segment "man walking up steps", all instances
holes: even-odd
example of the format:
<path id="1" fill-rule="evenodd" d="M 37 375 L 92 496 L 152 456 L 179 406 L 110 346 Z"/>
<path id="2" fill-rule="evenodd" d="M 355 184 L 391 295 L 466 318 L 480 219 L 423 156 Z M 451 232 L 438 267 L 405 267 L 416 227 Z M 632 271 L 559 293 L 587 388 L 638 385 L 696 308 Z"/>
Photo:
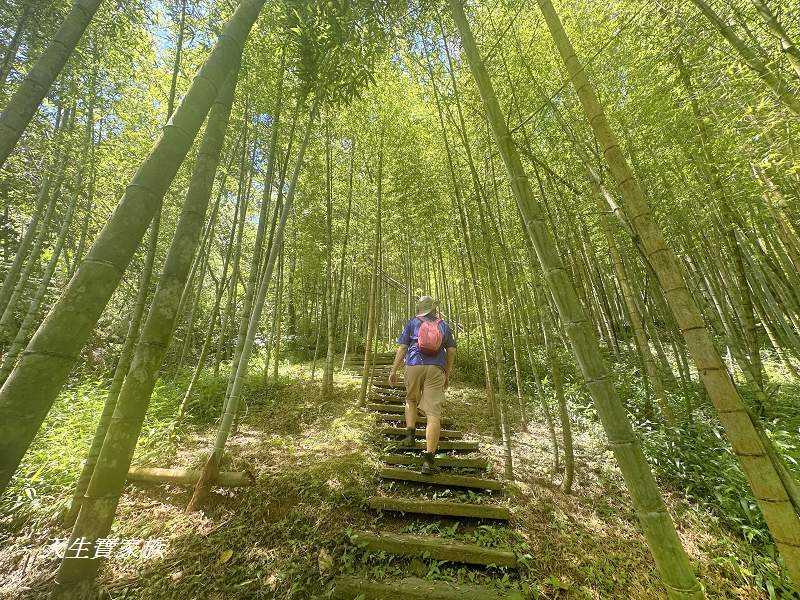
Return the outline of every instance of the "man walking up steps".
<path id="1" fill-rule="evenodd" d="M 399 344 L 389 376 L 389 382 L 393 384 L 397 381 L 397 370 L 405 358 L 406 409 L 406 434 L 402 444 L 408 447 L 414 447 L 418 410 L 422 410 L 427 418 L 426 435 L 426 450 L 423 454 L 422 474 L 434 474 L 440 472 L 434 460 L 438 446 L 441 429 L 442 406 L 455 358 L 456 345 L 450 326 L 438 316 L 434 300 L 429 296 L 421 296 L 417 303 L 416 316 L 408 322 L 398 340 Z"/>

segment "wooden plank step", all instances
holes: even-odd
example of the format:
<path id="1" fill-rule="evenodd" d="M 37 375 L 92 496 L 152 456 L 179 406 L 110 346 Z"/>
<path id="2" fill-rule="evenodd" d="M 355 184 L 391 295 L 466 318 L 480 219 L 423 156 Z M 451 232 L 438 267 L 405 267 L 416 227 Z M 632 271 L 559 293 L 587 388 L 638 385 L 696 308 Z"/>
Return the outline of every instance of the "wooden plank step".
<path id="1" fill-rule="evenodd" d="M 412 499 L 394 498 L 382 496 L 376 496 L 369 499 L 369 507 L 375 510 L 391 511 L 395 512 L 484 519 L 503 520 L 507 521 L 511 518 L 509 508 L 499 506 L 453 502 L 433 501 Z"/>
<path id="2" fill-rule="evenodd" d="M 391 554 L 407 556 L 424 556 L 437 560 L 455 562 L 467 564 L 490 565 L 501 567 L 516 567 L 517 559 L 513 552 L 493 549 L 471 544 L 448 541 L 432 536 L 418 536 L 403 534 L 387 533 L 355 532 L 352 537 L 355 544 L 370 551 L 379 552 L 383 551 Z"/>
<path id="3" fill-rule="evenodd" d="M 404 415 L 406 409 L 401 405 L 372 402 L 367 404 L 367 409 L 372 411 L 376 411 L 382 413 L 395 413 L 399 414 Z"/>
<path id="4" fill-rule="evenodd" d="M 388 388 L 378 387 L 374 387 L 371 392 L 378 395 L 393 396 L 405 396 L 406 392 L 405 386 L 401 389 Z"/>
<path id="5" fill-rule="evenodd" d="M 380 429 L 382 434 L 388 436 L 403 436 L 407 433 L 405 427 L 384 427 Z M 463 438 L 463 433 L 459 431 L 442 429 L 440 435 L 441 439 L 459 439 Z M 415 437 L 425 437 L 425 429 L 415 429 Z"/>
<path id="6" fill-rule="evenodd" d="M 387 402 L 393 404 L 406 404 L 406 394 L 370 394 L 369 397 L 370 400 L 375 400 L 375 402 Z"/>
<path id="7" fill-rule="evenodd" d="M 399 396 L 394 396 L 374 394 L 369 394 L 369 400 L 380 403 L 393 404 L 405 404 L 405 395 Z"/>
<path id="8" fill-rule="evenodd" d="M 380 381 L 378 382 L 373 382 L 373 387 L 391 390 L 405 390 L 405 386 L 398 384 L 391 384 L 386 381 Z"/>
<path id="9" fill-rule="evenodd" d="M 468 469 L 485 470 L 488 466 L 488 462 L 486 458 L 463 458 L 446 456 L 436 457 L 436 464 L 441 467 L 448 467 Z M 422 457 L 409 454 L 386 454 L 381 457 L 382 462 L 392 465 L 406 465 L 421 466 L 423 462 Z"/>
<path id="10" fill-rule="evenodd" d="M 374 397 L 369 398 L 370 403 L 380 405 L 381 408 L 392 409 L 390 410 L 381 410 L 381 412 L 395 412 L 394 407 L 400 408 L 403 415 L 405 411 L 405 402 L 401 400 L 388 399 L 384 398 Z"/>
<path id="11" fill-rule="evenodd" d="M 376 403 L 388 404 L 401 405 L 405 405 L 405 397 L 390 397 L 374 395 L 370 395 L 369 400 Z"/>
<path id="12" fill-rule="evenodd" d="M 387 467 L 382 469 L 378 472 L 381 478 L 386 479 L 398 480 L 452 487 L 462 487 L 489 490 L 504 490 L 504 485 L 502 481 L 443 473 L 432 475 L 423 475 L 422 473 L 408 469 Z"/>
<path id="13" fill-rule="evenodd" d="M 376 360 L 373 364 L 375 366 L 391 366 L 393 363 L 393 356 L 388 358 L 380 358 Z M 345 362 L 345 366 L 352 365 L 352 366 L 363 367 L 364 362 L 363 357 L 353 359 L 347 359 Z"/>
<path id="14" fill-rule="evenodd" d="M 479 448 L 479 443 L 475 441 L 466 441 L 460 440 L 452 441 L 447 440 L 439 442 L 438 451 L 450 450 L 467 451 L 477 452 Z M 416 441 L 415 447 L 409 447 L 397 444 L 396 443 L 389 446 L 389 449 L 400 451 L 422 451 L 426 450 L 426 446 L 425 441 Z"/>
<path id="15" fill-rule="evenodd" d="M 376 415 L 377 420 L 386 422 L 405 421 L 405 416 L 404 412 L 398 412 L 394 413 L 383 413 Z M 427 417 L 418 414 L 416 419 L 417 427 L 421 427 L 427 424 Z M 448 417 L 442 417 L 441 420 L 442 425 L 447 426 L 453 426 L 453 419 Z"/>
<path id="16" fill-rule="evenodd" d="M 391 582 L 374 582 L 348 576 L 336 578 L 332 597 L 336 600 L 354 600 L 359 597 L 368 600 L 506 600 L 510 598 L 521 598 L 521 595 L 509 596 L 507 592 L 500 592 L 487 586 L 471 585 L 463 585 L 442 581 L 434 581 L 411 577 Z"/>

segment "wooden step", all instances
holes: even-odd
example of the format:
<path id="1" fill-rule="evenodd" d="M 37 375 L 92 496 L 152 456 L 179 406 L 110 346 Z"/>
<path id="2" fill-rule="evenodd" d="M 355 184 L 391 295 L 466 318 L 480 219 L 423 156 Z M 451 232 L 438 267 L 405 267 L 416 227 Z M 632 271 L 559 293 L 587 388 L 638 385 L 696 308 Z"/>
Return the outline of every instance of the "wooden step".
<path id="1" fill-rule="evenodd" d="M 373 392 L 369 394 L 370 398 L 380 402 L 395 402 L 404 403 L 406 399 L 406 393 L 398 394 L 389 394 L 377 393 Z"/>
<path id="2" fill-rule="evenodd" d="M 405 405 L 405 397 L 390 397 L 374 395 L 370 395 L 368 399 L 372 402 L 381 404 L 398 405 Z"/>
<path id="3" fill-rule="evenodd" d="M 401 389 L 391 389 L 380 387 L 375 387 L 372 391 L 372 393 L 377 395 L 392 396 L 400 396 L 404 397 L 406 393 L 405 386 Z"/>
<path id="4" fill-rule="evenodd" d="M 406 432 L 406 427 L 384 427 L 380 429 L 382 434 L 388 436 L 405 436 Z M 440 439 L 459 439 L 463 438 L 463 433 L 459 431 L 442 429 L 440 435 Z M 415 429 L 415 436 L 419 438 L 425 438 L 425 429 Z"/>
<path id="5" fill-rule="evenodd" d="M 405 386 L 401 384 L 391 384 L 386 381 L 379 381 L 377 382 L 373 382 L 373 387 L 390 390 L 405 390 Z"/>
<path id="6" fill-rule="evenodd" d="M 382 413 L 395 413 L 399 414 L 404 415 L 406 409 L 401 405 L 391 404 L 372 402 L 367 404 L 367 409 L 372 411 L 376 411 Z"/>
<path id="7" fill-rule="evenodd" d="M 471 544 L 448 541 L 432 536 L 416 536 L 404 534 L 384 533 L 358 532 L 353 534 L 352 538 L 355 544 L 369 551 L 380 552 L 406 556 L 424 556 L 431 559 L 469 564 L 490 565 L 501 567 L 516 567 L 517 561 L 516 556 L 512 552 L 493 549 Z"/>
<path id="8" fill-rule="evenodd" d="M 406 397 L 406 388 L 398 389 L 390 389 L 379 387 L 374 387 L 371 393 L 375 395 L 383 396 L 388 397 Z"/>
<path id="9" fill-rule="evenodd" d="M 436 457 L 436 464 L 441 467 L 448 467 L 468 469 L 484 470 L 488 467 L 488 462 L 486 458 L 463 458 L 446 456 Z M 408 465 L 421 466 L 423 462 L 422 456 L 407 454 L 386 454 L 381 457 L 382 462 L 392 465 Z"/>
<path id="10" fill-rule="evenodd" d="M 353 600 L 357 599 L 370 600 L 508 600 L 514 598 L 522 598 L 521 594 L 510 596 L 508 592 L 500 592 L 487 586 L 471 585 L 463 585 L 442 581 L 434 581 L 411 577 L 391 582 L 378 582 L 368 581 L 354 577 L 340 577 L 335 580 L 335 586 L 332 597 L 336 600 Z"/>
<path id="11" fill-rule="evenodd" d="M 377 421 L 391 422 L 400 421 L 405 422 L 405 416 L 404 412 L 397 412 L 395 413 L 381 413 L 376 415 Z M 424 427 L 427 423 L 427 417 L 418 414 L 416 421 L 417 427 Z M 441 424 L 445 426 L 453 426 L 453 419 L 448 417 L 441 417 Z"/>
<path id="12" fill-rule="evenodd" d="M 469 451 L 474 452 L 479 450 L 479 443 L 475 441 L 467 441 L 461 440 L 451 441 L 447 440 L 439 442 L 437 451 L 453 450 L 462 451 Z M 409 447 L 394 443 L 387 448 L 394 451 L 426 451 L 426 442 L 419 440 L 421 441 L 416 441 L 415 447 Z"/>
<path id="13" fill-rule="evenodd" d="M 424 500 L 396 498 L 377 496 L 369 499 L 369 507 L 375 510 L 391 511 L 405 513 L 474 518 L 479 519 L 510 520 L 510 509 L 501 506 Z"/>
<path id="14" fill-rule="evenodd" d="M 460 487 L 489 490 L 504 490 L 504 485 L 502 481 L 442 473 L 431 475 L 426 475 L 414 470 L 399 468 L 386 467 L 381 469 L 379 472 L 380 477 L 384 479 L 398 480 L 452 487 Z"/>
<path id="15" fill-rule="evenodd" d="M 363 362 L 363 357 L 355 360 L 345 360 L 345 366 L 353 366 L 363 368 L 364 360 Z M 393 358 L 387 359 L 380 359 L 373 363 L 374 366 L 389 366 L 389 367 L 393 365 Z"/>
<path id="16" fill-rule="evenodd" d="M 406 398 L 405 394 L 401 396 L 391 396 L 387 395 L 369 394 L 369 400 L 373 402 L 387 404 L 397 404 L 404 405 L 406 402 Z"/>
<path id="17" fill-rule="evenodd" d="M 406 390 L 404 378 L 398 378 L 397 384 L 388 384 L 394 386 L 392 387 L 385 387 L 386 384 L 382 383 L 379 384 L 373 383 L 373 392 L 379 392 L 383 393 L 388 394 L 404 395 Z"/>

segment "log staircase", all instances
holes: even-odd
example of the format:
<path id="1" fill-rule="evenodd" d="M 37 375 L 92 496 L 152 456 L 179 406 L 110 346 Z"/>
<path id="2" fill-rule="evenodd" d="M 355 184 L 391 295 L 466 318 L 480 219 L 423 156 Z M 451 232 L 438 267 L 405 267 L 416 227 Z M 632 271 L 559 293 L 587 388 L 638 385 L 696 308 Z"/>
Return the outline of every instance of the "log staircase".
<path id="1" fill-rule="evenodd" d="M 405 392 L 403 384 L 393 385 L 387 382 L 392 356 L 385 354 L 376 356 L 372 386 L 366 410 L 375 415 L 375 427 L 382 440 L 384 466 L 377 472 L 382 481 L 380 493 L 368 501 L 369 508 L 383 514 L 394 526 L 393 530 L 353 532 L 349 542 L 366 552 L 386 554 L 414 559 L 429 559 L 484 569 L 517 568 L 517 556 L 510 550 L 479 545 L 436 536 L 398 533 L 396 529 L 420 519 L 435 520 L 444 526 L 457 522 L 467 529 L 483 523 L 501 524 L 509 522 L 511 512 L 502 502 L 504 482 L 488 477 L 488 459 L 479 455 L 479 442 L 465 440 L 462 432 L 453 428 L 453 419 L 445 418 L 436 462 L 442 472 L 435 475 L 422 475 L 419 470 L 422 463 L 421 453 L 425 448 L 425 418 L 419 418 L 416 445 L 412 448 L 402 446 L 399 442 L 405 432 L 404 412 Z M 509 592 L 500 592 L 491 586 L 459 584 L 412 577 L 410 572 L 408 577 L 392 581 L 376 581 L 350 576 L 337 578 L 332 598 L 343 600 L 365 599 L 492 600 L 509 597 Z M 479 501 L 470 502 L 430 499 L 431 491 L 444 489 L 467 490 L 479 495 Z M 396 492 L 398 482 L 409 493 L 400 497 Z M 361 369 L 354 359 L 350 368 Z"/>

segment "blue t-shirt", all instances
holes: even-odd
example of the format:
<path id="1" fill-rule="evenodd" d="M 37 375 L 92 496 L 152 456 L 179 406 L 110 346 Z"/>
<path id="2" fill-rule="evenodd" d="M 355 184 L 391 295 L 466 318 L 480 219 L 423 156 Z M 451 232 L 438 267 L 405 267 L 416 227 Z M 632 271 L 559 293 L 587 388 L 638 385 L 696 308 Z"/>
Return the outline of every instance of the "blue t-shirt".
<path id="1" fill-rule="evenodd" d="M 414 317 L 407 323 L 402 333 L 396 342 L 399 344 L 408 346 L 405 362 L 406 366 L 425 365 L 438 365 L 444 369 L 446 364 L 446 349 L 456 346 L 452 331 L 449 325 L 443 319 L 439 325 L 443 335 L 443 341 L 442 346 L 436 355 L 427 355 L 420 352 L 417 343 L 419 332 L 423 319 L 430 321 L 435 321 L 435 317 L 424 316 L 426 317 Z"/>

